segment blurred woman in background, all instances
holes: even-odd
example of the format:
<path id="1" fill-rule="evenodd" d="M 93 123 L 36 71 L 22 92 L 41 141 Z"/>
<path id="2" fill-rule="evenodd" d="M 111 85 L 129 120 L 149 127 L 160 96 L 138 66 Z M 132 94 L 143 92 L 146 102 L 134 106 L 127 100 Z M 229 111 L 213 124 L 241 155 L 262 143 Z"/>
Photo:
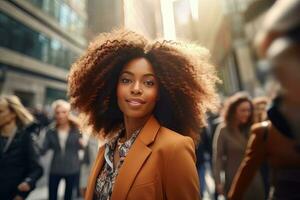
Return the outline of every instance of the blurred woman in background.
<path id="1" fill-rule="evenodd" d="M 216 190 L 219 195 L 225 195 L 228 191 L 232 182 L 234 176 L 237 170 L 244 155 L 248 138 L 248 134 L 253 121 L 253 105 L 250 99 L 247 94 L 243 93 L 237 93 L 230 97 L 225 104 L 224 109 L 223 115 L 224 119 L 224 123 L 219 125 L 214 136 L 213 145 L 213 169 L 216 185 Z M 249 189 L 245 199 L 263 199 L 264 195 L 263 184 L 259 173 L 255 178 L 250 188 Z M 223 173 L 225 177 L 222 175 Z"/>
<path id="2" fill-rule="evenodd" d="M 64 198 L 66 200 L 72 199 L 72 193 L 77 179 L 79 175 L 80 169 L 80 162 L 78 152 L 82 147 L 81 134 L 80 136 L 78 123 L 76 122 L 75 118 L 70 115 L 70 104 L 63 100 L 56 100 L 52 105 L 55 117 L 55 122 L 51 124 L 48 130 L 41 151 L 43 155 L 51 148 L 54 152 L 53 158 L 51 162 L 49 181 L 49 200 L 56 200 L 57 196 L 58 186 L 61 179 L 65 179 L 66 183 Z"/>
<path id="3" fill-rule="evenodd" d="M 33 116 L 25 108 L 21 103 L 18 97 L 14 96 L 1 96 L 0 99 L 0 181 L 0 200 L 12 200 L 10 199 L 18 200 L 25 199 L 28 195 L 35 187 L 37 180 L 42 176 L 43 170 L 39 163 L 39 159 L 33 138 L 36 130 L 35 128 Z"/>

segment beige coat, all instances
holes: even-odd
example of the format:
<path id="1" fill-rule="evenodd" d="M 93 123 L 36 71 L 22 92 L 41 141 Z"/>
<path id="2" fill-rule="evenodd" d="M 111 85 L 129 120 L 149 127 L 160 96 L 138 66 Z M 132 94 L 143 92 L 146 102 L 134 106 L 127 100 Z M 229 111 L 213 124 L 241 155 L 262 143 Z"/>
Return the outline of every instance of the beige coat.
<path id="1" fill-rule="evenodd" d="M 226 125 L 220 124 L 217 128 L 214 136 L 213 143 L 213 171 L 215 179 L 216 184 L 224 184 L 225 194 L 229 191 L 231 184 L 241 162 L 244 156 L 248 138 L 247 135 L 244 135 L 240 132 L 236 132 L 230 129 Z M 253 200 L 254 199 L 264 199 L 264 191 L 262 179 L 260 175 L 261 174 L 257 174 L 251 184 L 247 192 L 245 199 Z M 225 184 L 221 177 L 221 172 L 225 172 Z"/>

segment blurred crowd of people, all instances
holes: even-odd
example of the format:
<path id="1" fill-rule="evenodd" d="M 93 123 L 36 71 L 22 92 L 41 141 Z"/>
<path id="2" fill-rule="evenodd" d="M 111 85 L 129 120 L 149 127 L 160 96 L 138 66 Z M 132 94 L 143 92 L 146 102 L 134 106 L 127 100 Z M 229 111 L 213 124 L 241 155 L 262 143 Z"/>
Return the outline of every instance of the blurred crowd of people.
<path id="1" fill-rule="evenodd" d="M 222 197 L 234 200 L 247 199 L 300 199 L 300 94 L 298 85 L 300 84 L 300 16 L 300 0 L 286 1 L 281 0 L 276 2 L 266 16 L 266 23 L 258 40 L 258 46 L 259 54 L 270 62 L 274 75 L 281 85 L 281 89 L 275 98 L 263 97 L 252 98 L 245 92 L 237 92 L 225 100 L 219 113 L 210 113 L 207 117 L 207 127 L 203 128 L 201 141 L 196 150 L 201 196 L 208 189 L 204 172 L 210 168 L 213 173 L 215 188 L 214 199 Z M 71 105 L 66 100 L 57 100 L 52 104 L 53 120 L 42 109 L 35 109 L 30 113 L 22 104 L 17 96 L 0 96 L 0 199 L 12 199 L 16 200 L 25 199 L 36 186 L 37 181 L 43 174 L 43 167 L 39 159 L 50 150 L 53 152 L 48 179 L 49 200 L 57 200 L 58 186 L 63 178 L 66 184 L 64 195 L 65 200 L 83 196 L 91 166 L 96 157 L 98 148 L 104 140 L 103 138 L 94 138 L 87 128 L 83 129 L 81 125 L 82 119 L 71 111 Z"/>
<path id="2" fill-rule="evenodd" d="M 0 166 L 1 172 L 0 199 L 25 199 L 31 191 L 35 189 L 37 181 L 43 174 L 43 166 L 41 163 L 41 157 L 51 150 L 53 154 L 50 164 L 50 171 L 48 175 L 48 187 L 49 191 L 48 195 L 49 199 L 53 200 L 58 198 L 58 187 L 61 180 L 65 179 L 65 186 L 64 199 L 73 199 L 74 196 L 79 197 L 83 196 L 82 189 L 86 186 L 87 178 L 92 161 L 95 158 L 98 147 L 98 141 L 88 134 L 83 136 L 80 132 L 79 118 L 72 114 L 70 104 L 64 100 L 57 100 L 52 103 L 53 119 L 49 118 L 46 113 L 41 110 L 37 113 L 36 111 L 31 113 L 23 106 L 19 98 L 13 95 L 0 96 L 0 126 L 1 130 L 0 143 L 1 156 L 0 157 L 1 162 Z M 80 174 L 81 168 L 83 173 Z"/>

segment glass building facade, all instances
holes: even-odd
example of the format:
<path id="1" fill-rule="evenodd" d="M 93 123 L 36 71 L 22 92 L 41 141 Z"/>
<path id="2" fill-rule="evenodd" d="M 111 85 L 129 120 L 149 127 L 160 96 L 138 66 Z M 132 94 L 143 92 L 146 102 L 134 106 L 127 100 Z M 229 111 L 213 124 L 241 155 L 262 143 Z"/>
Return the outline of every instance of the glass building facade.
<path id="1" fill-rule="evenodd" d="M 55 100 L 59 98 L 66 99 L 67 79 L 67 75 L 71 65 L 79 56 L 86 46 L 86 42 L 84 34 L 87 18 L 85 8 L 86 0 L 12 0 L 8 1 L 0 1 L 0 94 L 13 94 L 18 95 L 24 104 L 29 107 L 34 107 L 39 104 L 44 106 L 50 104 Z"/>
<path id="2" fill-rule="evenodd" d="M 59 41 L 55 39 L 47 37 L 45 34 L 36 31 L 19 22 L 11 17 L 0 11 L 0 46 L 10 49 L 23 54 L 30 57 L 37 59 L 45 63 L 57 66 L 68 70 L 71 64 L 78 55 L 79 54 L 69 49 L 65 46 Z"/>
<path id="3" fill-rule="evenodd" d="M 86 16 L 84 15 L 85 11 L 85 0 L 25 0 L 31 3 L 35 6 L 40 9 L 49 16 L 59 23 L 60 26 L 66 30 L 71 32 L 75 32 L 78 34 L 83 35 L 86 22 Z"/>

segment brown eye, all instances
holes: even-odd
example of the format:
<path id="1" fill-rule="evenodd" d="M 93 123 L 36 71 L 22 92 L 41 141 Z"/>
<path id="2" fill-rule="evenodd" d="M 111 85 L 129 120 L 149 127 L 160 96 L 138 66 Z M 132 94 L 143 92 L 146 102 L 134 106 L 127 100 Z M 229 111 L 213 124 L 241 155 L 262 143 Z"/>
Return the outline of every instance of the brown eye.
<path id="1" fill-rule="evenodd" d="M 154 81 L 150 80 L 148 80 L 144 82 L 145 85 L 151 87 L 149 86 L 153 86 L 155 84 Z"/>
<path id="2" fill-rule="evenodd" d="M 120 82 L 125 84 L 130 83 L 131 83 L 131 80 L 127 78 L 122 78 L 121 77 Z"/>

